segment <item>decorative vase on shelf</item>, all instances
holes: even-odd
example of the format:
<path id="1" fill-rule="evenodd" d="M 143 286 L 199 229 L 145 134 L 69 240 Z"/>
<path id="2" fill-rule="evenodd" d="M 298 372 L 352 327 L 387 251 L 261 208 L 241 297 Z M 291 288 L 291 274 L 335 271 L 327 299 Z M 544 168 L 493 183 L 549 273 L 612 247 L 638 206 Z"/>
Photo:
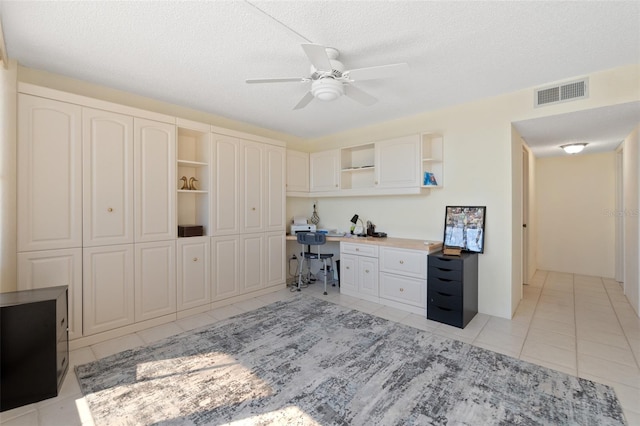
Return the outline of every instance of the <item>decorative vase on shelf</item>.
<path id="1" fill-rule="evenodd" d="M 187 176 L 182 176 L 180 179 L 183 183 L 182 187 L 179 189 L 183 190 L 187 190 L 191 188 L 189 188 L 189 184 L 186 177 Z"/>
<path id="2" fill-rule="evenodd" d="M 190 190 L 196 190 L 198 189 L 196 186 L 195 182 L 199 181 L 194 177 L 190 177 L 188 185 Z"/>

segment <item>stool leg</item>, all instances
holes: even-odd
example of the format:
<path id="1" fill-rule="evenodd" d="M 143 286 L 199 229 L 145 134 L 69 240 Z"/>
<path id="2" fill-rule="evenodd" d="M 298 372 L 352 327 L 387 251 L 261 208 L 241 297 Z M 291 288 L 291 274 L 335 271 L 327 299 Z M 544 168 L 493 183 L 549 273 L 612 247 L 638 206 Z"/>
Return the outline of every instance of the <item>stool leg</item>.
<path id="1" fill-rule="evenodd" d="M 331 276 L 332 282 L 332 286 L 335 287 L 336 285 L 333 275 L 334 271 L 334 265 L 333 258 L 330 258 L 331 263 L 331 267 L 332 277 Z"/>
<path id="2" fill-rule="evenodd" d="M 327 264 L 326 259 L 323 259 L 324 269 L 324 293 L 322 294 L 326 295 L 328 294 L 327 291 Z"/>
<path id="3" fill-rule="evenodd" d="M 302 272 L 303 271 L 304 261 L 305 258 L 303 254 L 301 257 L 300 269 L 298 282 L 297 291 L 301 291 Z"/>

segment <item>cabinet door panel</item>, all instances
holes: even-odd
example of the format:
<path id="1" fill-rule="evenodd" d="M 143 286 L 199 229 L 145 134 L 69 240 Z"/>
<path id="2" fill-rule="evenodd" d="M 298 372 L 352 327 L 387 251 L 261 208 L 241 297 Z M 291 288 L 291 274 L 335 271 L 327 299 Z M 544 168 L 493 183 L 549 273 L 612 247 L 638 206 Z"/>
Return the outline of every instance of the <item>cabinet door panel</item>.
<path id="1" fill-rule="evenodd" d="M 335 191 L 339 189 L 340 154 L 339 150 L 329 150 L 310 154 L 310 188 L 311 192 L 318 191 Z"/>
<path id="2" fill-rule="evenodd" d="M 363 294 L 377 297 L 379 295 L 378 282 L 378 259 L 375 259 L 363 257 L 358 257 L 358 291 Z"/>
<path id="3" fill-rule="evenodd" d="M 240 230 L 239 214 L 240 194 L 240 141 L 230 137 L 214 134 L 213 139 L 212 180 L 212 217 L 210 222 L 212 226 L 212 236 L 223 235 L 239 234 Z"/>
<path id="4" fill-rule="evenodd" d="M 411 135 L 384 141 L 377 142 L 375 147 L 376 155 L 375 163 L 376 161 L 377 187 L 383 187 L 387 188 L 396 187 L 419 187 L 421 183 L 420 176 L 421 173 L 420 142 L 418 135 Z"/>
<path id="5" fill-rule="evenodd" d="M 193 237 L 178 239 L 178 278 L 177 305 L 178 311 L 192 308 L 204 305 L 211 302 L 211 288 L 209 276 L 209 268 L 210 244 L 209 237 Z"/>
<path id="6" fill-rule="evenodd" d="M 242 232 L 248 233 L 253 232 L 259 232 L 264 230 L 264 179 L 265 175 L 264 150 L 262 144 L 248 141 L 242 141 L 242 146 L 241 201 L 240 207 Z"/>
<path id="7" fill-rule="evenodd" d="M 83 113 L 83 180 L 84 184 L 83 211 L 83 238 L 85 247 L 90 246 L 133 243 L 133 118 L 119 114 L 84 108 Z"/>
<path id="8" fill-rule="evenodd" d="M 358 286 L 356 280 L 357 257 L 352 255 L 341 254 L 340 259 L 340 286 L 341 290 L 347 290 L 353 293 L 357 292 Z"/>
<path id="9" fill-rule="evenodd" d="M 69 315 L 68 322 L 69 339 L 74 339 L 82 337 L 82 248 L 70 249 L 52 250 L 33 252 L 18 253 L 18 278 L 17 291 L 59 286 L 68 286 L 68 311 Z"/>
<path id="10" fill-rule="evenodd" d="M 286 192 L 309 192 L 309 153 L 301 152 L 290 150 L 286 150 Z"/>
<path id="11" fill-rule="evenodd" d="M 134 118 L 135 201 L 135 242 L 161 241 L 176 238 L 177 230 L 175 215 L 176 182 L 175 171 L 176 167 L 175 158 L 176 145 L 175 140 L 175 125 Z"/>
<path id="12" fill-rule="evenodd" d="M 272 286 L 284 284 L 286 280 L 285 271 L 285 237 L 284 232 L 266 233 L 266 256 L 267 258 L 265 262 L 266 272 L 266 286 Z"/>
<path id="13" fill-rule="evenodd" d="M 264 287 L 264 234 L 250 234 L 241 236 L 241 288 L 243 292 L 255 291 Z"/>
<path id="14" fill-rule="evenodd" d="M 232 236 L 214 237 L 211 241 L 211 256 L 212 296 L 213 300 L 222 300 L 240 294 L 240 280 L 239 257 L 240 239 L 238 235 Z"/>
<path id="15" fill-rule="evenodd" d="M 171 314 L 176 312 L 176 294 L 175 241 L 166 241 L 164 242 L 141 243 L 135 245 L 135 318 L 136 322 Z"/>
<path id="16" fill-rule="evenodd" d="M 81 139 L 81 108 L 71 104 L 20 94 L 18 98 L 17 196 L 18 226 L 18 252 L 26 251 L 82 247 L 82 172 Z"/>
<path id="17" fill-rule="evenodd" d="M 286 199 L 285 184 L 285 149 L 277 146 L 267 145 L 265 148 L 266 172 L 264 177 L 265 183 L 265 209 L 266 215 L 265 219 L 267 231 L 285 230 Z"/>
<path id="18" fill-rule="evenodd" d="M 97 247 L 83 249 L 83 329 L 84 335 L 89 335 L 128 325 L 134 323 L 134 255 L 133 244 L 128 245 Z"/>

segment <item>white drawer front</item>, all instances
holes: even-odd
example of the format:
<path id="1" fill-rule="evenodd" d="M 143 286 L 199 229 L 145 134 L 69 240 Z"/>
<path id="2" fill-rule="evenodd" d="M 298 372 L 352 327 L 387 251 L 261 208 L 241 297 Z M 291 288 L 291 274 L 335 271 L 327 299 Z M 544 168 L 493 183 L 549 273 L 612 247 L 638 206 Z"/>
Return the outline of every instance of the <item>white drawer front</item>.
<path id="1" fill-rule="evenodd" d="M 380 297 L 409 305 L 415 306 L 421 308 L 426 308 L 426 280 L 416 279 L 380 272 Z"/>
<path id="2" fill-rule="evenodd" d="M 380 271 L 382 271 L 399 274 L 411 277 L 426 279 L 427 275 L 427 254 L 425 251 L 382 247 L 380 253 Z"/>
<path id="3" fill-rule="evenodd" d="M 378 246 L 375 245 L 363 244 L 347 243 L 341 242 L 340 249 L 342 253 L 351 254 L 362 256 L 374 257 L 378 257 Z"/>

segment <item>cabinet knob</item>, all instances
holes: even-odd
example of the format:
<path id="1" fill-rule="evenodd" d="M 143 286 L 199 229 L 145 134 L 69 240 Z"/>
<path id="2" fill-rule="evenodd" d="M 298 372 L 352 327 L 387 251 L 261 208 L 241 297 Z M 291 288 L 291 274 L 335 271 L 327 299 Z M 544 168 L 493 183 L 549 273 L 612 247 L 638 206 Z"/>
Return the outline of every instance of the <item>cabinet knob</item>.
<path id="1" fill-rule="evenodd" d="M 355 251 L 360 251 L 360 249 L 358 248 L 356 248 Z"/>
<path id="2" fill-rule="evenodd" d="M 254 207 L 252 207 L 251 210 L 254 211 L 257 209 Z"/>
<path id="3" fill-rule="evenodd" d="M 374 185 L 378 185 L 378 181 L 373 182 L 376 184 Z"/>
<path id="4" fill-rule="evenodd" d="M 348 266 L 346 266 L 345 269 L 347 269 L 347 270 L 351 268 Z"/>
<path id="5" fill-rule="evenodd" d="M 402 260 L 399 261 L 400 264 L 404 264 L 404 261 Z"/>
<path id="6" fill-rule="evenodd" d="M 336 184 L 335 187 L 338 187 L 338 184 Z"/>
<path id="7" fill-rule="evenodd" d="M 369 273 L 369 270 L 365 270 L 365 273 Z"/>
<path id="8" fill-rule="evenodd" d="M 401 293 L 402 292 L 405 290 L 402 288 L 399 289 Z"/>
<path id="9" fill-rule="evenodd" d="M 195 262 L 197 262 L 199 260 L 198 257 L 194 257 L 193 260 Z"/>
<path id="10" fill-rule="evenodd" d="M 109 212 L 113 212 L 113 208 L 110 207 L 106 210 Z"/>

